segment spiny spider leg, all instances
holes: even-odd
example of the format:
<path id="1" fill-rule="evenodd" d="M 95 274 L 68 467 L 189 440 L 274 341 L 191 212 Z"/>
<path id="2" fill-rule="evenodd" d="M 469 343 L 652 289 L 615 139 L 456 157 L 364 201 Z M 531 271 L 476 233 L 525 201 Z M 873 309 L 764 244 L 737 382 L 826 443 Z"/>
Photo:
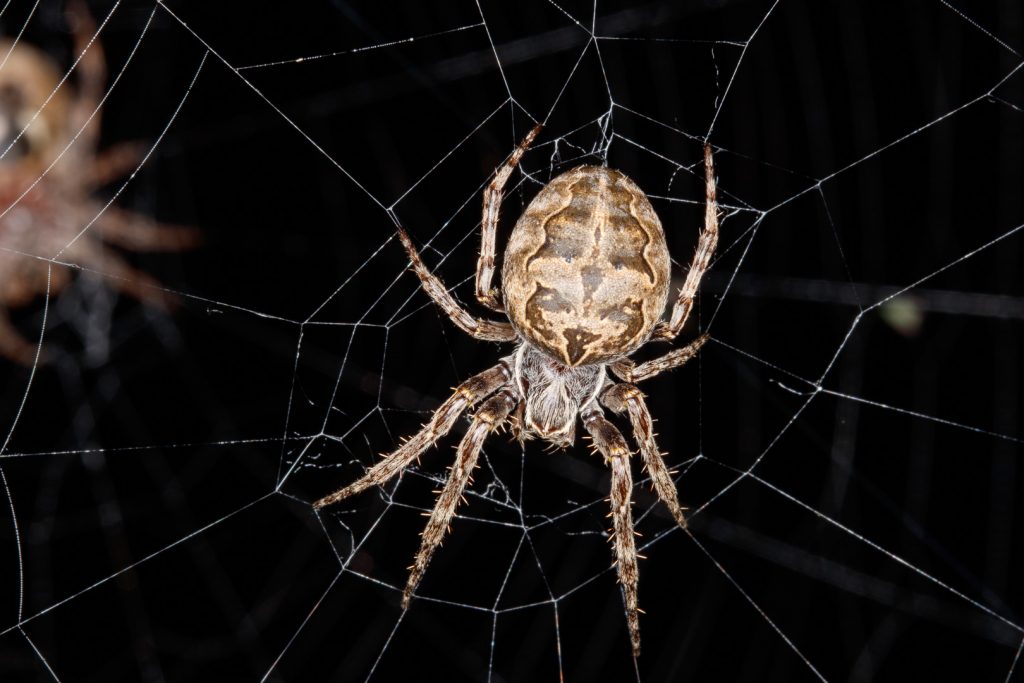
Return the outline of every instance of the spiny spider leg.
<path id="1" fill-rule="evenodd" d="M 409 236 L 402 227 L 398 226 L 399 237 L 409 256 L 413 268 L 420 280 L 424 290 L 455 324 L 465 332 L 478 339 L 490 341 L 511 341 L 518 338 L 510 323 L 475 318 L 458 303 L 439 278 L 430 272 L 412 242 Z"/>
<path id="2" fill-rule="evenodd" d="M 508 366 L 503 362 L 468 379 L 455 389 L 453 393 L 433 414 L 428 422 L 413 436 L 404 442 L 399 448 L 369 469 L 362 478 L 316 501 L 313 508 L 319 509 L 361 492 L 374 485 L 382 485 L 401 472 L 424 451 L 442 437 L 447 434 L 463 411 L 488 396 L 508 382 L 512 376 Z"/>
<path id="3" fill-rule="evenodd" d="M 704 144 L 705 184 L 706 196 L 704 229 L 701 233 L 695 254 L 684 282 L 672 311 L 669 321 L 659 323 L 653 334 L 652 339 L 672 340 L 679 334 L 689 317 L 700 282 L 708 268 L 717 244 L 719 232 L 718 219 L 718 209 L 716 199 L 716 183 L 711 144 Z"/>
<path id="4" fill-rule="evenodd" d="M 656 443 L 651 416 L 640 391 L 634 384 L 619 384 L 611 387 L 604 392 L 601 398 L 602 403 L 616 413 L 627 413 L 647 469 L 651 476 L 653 486 L 659 497 L 666 506 L 679 526 L 685 529 L 687 524 L 673 480 Z"/>
<path id="5" fill-rule="evenodd" d="M 506 389 L 486 400 L 474 416 L 472 424 L 458 446 L 456 460 L 450 469 L 448 479 L 439 496 L 422 535 L 422 541 L 403 593 L 402 608 L 407 609 L 414 593 L 436 549 L 441 542 L 449 526 L 465 487 L 469 481 L 485 439 L 493 431 L 502 425 L 517 403 L 517 399 L 511 390 Z"/>
<path id="6" fill-rule="evenodd" d="M 628 359 L 620 360 L 610 364 L 610 368 L 615 375 L 624 381 L 631 383 L 639 383 L 657 375 L 685 364 L 693 358 L 709 338 L 709 334 L 704 334 L 686 346 L 672 350 L 662 356 L 635 365 Z"/>
<path id="7" fill-rule="evenodd" d="M 619 580 L 622 585 L 628 626 L 634 658 L 640 655 L 640 638 L 637 589 L 638 577 L 637 554 L 631 508 L 632 478 L 629 459 L 630 453 L 625 439 L 619 430 L 601 414 L 600 410 L 596 407 L 581 415 L 584 425 L 591 436 L 595 447 L 604 457 L 611 469 L 612 478 L 610 495 L 611 515 L 613 519 L 613 536 Z"/>
<path id="8" fill-rule="evenodd" d="M 482 214 L 482 239 L 476 274 L 476 296 L 482 304 L 498 312 L 504 312 L 500 290 L 490 287 L 495 270 L 496 236 L 504 188 L 511 174 L 534 139 L 544 125 L 539 123 L 528 133 L 502 166 L 496 172 L 494 177 L 484 192 Z"/>

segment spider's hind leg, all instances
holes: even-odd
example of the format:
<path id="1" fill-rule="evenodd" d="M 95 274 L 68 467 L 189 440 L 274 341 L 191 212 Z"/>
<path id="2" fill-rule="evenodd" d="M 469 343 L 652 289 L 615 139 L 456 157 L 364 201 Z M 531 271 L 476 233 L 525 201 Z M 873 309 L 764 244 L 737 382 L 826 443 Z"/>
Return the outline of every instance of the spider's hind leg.
<path id="1" fill-rule="evenodd" d="M 414 593 L 436 549 L 441 543 L 476 464 L 482 446 L 487 436 L 502 425 L 518 402 L 512 390 L 506 389 L 485 401 L 475 415 L 472 424 L 457 448 L 457 458 L 449 472 L 448 480 L 439 495 L 429 520 L 422 534 L 422 542 L 403 593 L 402 608 L 407 609 Z"/>
<path id="2" fill-rule="evenodd" d="M 358 493 L 374 485 L 382 485 L 402 471 L 425 450 L 450 431 L 460 414 L 507 383 L 512 378 L 508 366 L 504 362 L 470 378 L 458 386 L 453 393 L 433 414 L 428 422 L 413 436 L 407 440 L 396 450 L 374 466 L 360 479 L 316 501 L 313 508 L 319 509 Z"/>
<path id="3" fill-rule="evenodd" d="M 619 580 L 622 586 L 627 620 L 634 657 L 639 656 L 640 648 L 639 611 L 637 594 L 638 576 L 638 560 L 631 508 L 632 478 L 629 459 L 630 452 L 625 439 L 619 430 L 601 414 L 601 410 L 595 407 L 582 415 L 582 420 L 597 449 L 604 457 L 611 469 L 612 479 L 610 497 L 611 514 L 613 521 L 613 537 Z"/>

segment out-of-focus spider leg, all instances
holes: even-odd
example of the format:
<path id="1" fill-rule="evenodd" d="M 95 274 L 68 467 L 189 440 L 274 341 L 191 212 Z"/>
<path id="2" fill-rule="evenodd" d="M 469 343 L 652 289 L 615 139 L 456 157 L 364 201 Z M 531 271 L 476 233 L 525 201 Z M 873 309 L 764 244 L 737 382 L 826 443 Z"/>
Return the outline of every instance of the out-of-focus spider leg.
<path id="1" fill-rule="evenodd" d="M 687 525 L 683 510 L 679 502 L 676 488 L 657 445 L 653 431 L 653 423 L 642 394 L 636 386 L 631 384 L 617 384 L 606 390 L 601 397 L 601 402 L 615 413 L 627 413 L 647 469 L 651 476 L 653 486 L 659 497 L 666 506 L 679 526 L 685 529 Z"/>
<path id="2" fill-rule="evenodd" d="M 504 362 L 466 380 L 456 388 L 454 392 L 434 413 L 426 424 L 415 435 L 404 442 L 399 448 L 369 469 L 362 478 L 314 502 L 314 508 L 319 509 L 358 493 L 374 485 L 382 485 L 402 471 L 425 450 L 450 431 L 455 422 L 465 409 L 472 406 L 498 389 L 510 380 L 512 374 Z"/>
<path id="3" fill-rule="evenodd" d="M 36 356 L 36 346 L 29 343 L 12 324 L 5 309 L 0 308 L 0 355 L 25 366 L 32 366 Z"/>
<path id="4" fill-rule="evenodd" d="M 517 400 L 512 390 L 506 389 L 486 400 L 474 416 L 472 424 L 458 446 L 456 460 L 449 472 L 448 479 L 439 496 L 422 535 L 421 545 L 414 562 L 402 598 L 402 608 L 407 609 L 411 599 L 436 549 L 441 542 L 449 526 L 465 487 L 470 480 L 483 444 L 488 435 L 503 424 L 516 405 Z"/>
<path id="5" fill-rule="evenodd" d="M 413 268 L 420 280 L 423 288 L 457 326 L 465 332 L 478 339 L 490 341 L 512 341 L 518 337 L 510 323 L 475 318 L 458 303 L 439 278 L 429 271 L 405 230 L 398 225 L 399 237 L 409 256 Z"/>
<path id="6" fill-rule="evenodd" d="M 172 308 L 180 302 L 177 295 L 163 287 L 160 282 L 151 276 L 131 266 L 119 255 L 112 250 L 103 247 L 101 243 L 82 238 L 72 243 L 60 257 L 61 261 L 68 261 L 94 271 L 105 279 L 107 283 L 121 292 L 148 304 L 164 308 Z"/>
<path id="7" fill-rule="evenodd" d="M 593 408 L 582 415 L 583 424 L 591 436 L 595 447 L 604 457 L 611 470 L 612 477 L 610 497 L 611 515 L 613 522 L 612 536 L 614 544 L 618 575 L 623 591 L 627 621 L 634 658 L 640 654 L 640 634 L 638 614 L 639 610 L 637 593 L 638 575 L 637 553 L 631 507 L 632 478 L 629 459 L 630 453 L 625 439 L 619 430 L 601 414 L 599 409 Z"/>
<path id="8" fill-rule="evenodd" d="M 36 360 L 36 344 L 23 338 L 8 317 L 8 309 L 27 305 L 35 299 L 48 291 L 52 297 L 64 288 L 70 280 L 69 268 L 61 266 L 39 268 L 32 258 L 18 257 L 12 254 L 0 252 L 0 271 L 8 276 L 0 282 L 0 355 L 26 366 L 31 366 Z M 48 360 L 45 345 L 38 360 L 44 364 Z"/>
<path id="9" fill-rule="evenodd" d="M 97 26 L 84 0 L 71 0 L 67 6 L 68 21 L 73 34 L 75 56 L 81 55 L 77 68 L 76 96 L 71 109 L 68 128 L 75 133 L 84 126 L 75 146 L 81 151 L 75 152 L 85 159 L 95 150 L 98 144 L 101 125 L 101 112 L 96 111 L 102 98 L 106 76 L 106 66 L 104 50 L 99 40 L 93 40 Z"/>
<path id="10" fill-rule="evenodd" d="M 711 144 L 704 144 L 704 155 L 706 200 L 704 228 L 700 235 L 696 251 L 686 278 L 674 305 L 669 321 L 659 323 L 655 329 L 652 339 L 672 340 L 679 334 L 689 317 L 700 282 L 708 268 L 717 244 L 719 233 L 716 188 Z"/>
<path id="11" fill-rule="evenodd" d="M 614 374 L 625 382 L 636 383 L 649 379 L 657 375 L 685 364 L 693 358 L 710 337 L 705 333 L 686 346 L 670 351 L 662 356 L 652 359 L 636 365 L 628 359 L 619 360 L 609 365 Z"/>
<path id="12" fill-rule="evenodd" d="M 145 146 L 137 142 L 122 142 L 111 145 L 96 155 L 80 179 L 81 186 L 87 190 L 92 191 L 125 176 L 139 165 L 144 156 Z"/>
<path id="13" fill-rule="evenodd" d="M 496 172 L 494 177 L 484 192 L 481 224 L 482 238 L 476 273 L 476 297 L 482 304 L 498 312 L 504 312 L 500 290 L 490 287 L 495 270 L 496 236 L 504 187 L 521 158 L 542 128 L 542 124 L 538 124 L 528 133 L 504 163 Z"/>
<path id="14" fill-rule="evenodd" d="M 201 232 L 195 228 L 161 223 L 151 219 L 147 216 L 113 206 L 108 206 L 96 220 L 94 227 L 99 235 L 106 241 L 134 252 L 164 252 L 189 250 L 201 243 Z M 99 205 L 90 204 L 89 209 L 99 210 Z"/>

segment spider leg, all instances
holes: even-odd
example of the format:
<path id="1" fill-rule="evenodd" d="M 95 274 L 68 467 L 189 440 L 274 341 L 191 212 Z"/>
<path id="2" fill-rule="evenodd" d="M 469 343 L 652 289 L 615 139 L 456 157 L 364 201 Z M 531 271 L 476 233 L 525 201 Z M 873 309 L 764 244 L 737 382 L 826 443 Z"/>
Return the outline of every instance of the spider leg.
<path id="1" fill-rule="evenodd" d="M 196 228 L 161 223 L 141 214 L 109 205 L 96 220 L 94 227 L 99 235 L 106 241 L 134 252 L 167 252 L 188 250 L 198 245 L 201 240 L 200 232 Z"/>
<path id="2" fill-rule="evenodd" d="M 440 279 L 429 271 L 405 230 L 398 225 L 399 237 L 409 256 L 413 268 L 420 280 L 424 290 L 455 324 L 465 332 L 478 339 L 490 341 L 511 341 L 518 338 L 510 323 L 493 321 L 475 318 L 459 304 Z"/>
<path id="3" fill-rule="evenodd" d="M 616 413 L 627 413 L 647 469 L 651 476 L 653 486 L 659 497 L 666 506 L 679 526 L 685 529 L 687 525 L 683 510 L 679 502 L 676 488 L 657 445 L 653 431 L 653 422 L 641 392 L 634 384 L 617 384 L 606 390 L 601 397 L 601 402 Z"/>
<path id="4" fill-rule="evenodd" d="M 610 466 L 612 476 L 610 501 L 613 524 L 612 535 L 615 551 L 618 575 L 623 591 L 627 621 L 634 657 L 639 656 L 640 646 L 639 612 L 637 592 L 638 576 L 638 562 L 631 508 L 632 478 L 629 459 L 630 453 L 625 439 L 619 430 L 601 414 L 600 410 L 595 407 L 582 415 L 583 423 L 593 440 L 594 445 Z"/>
<path id="5" fill-rule="evenodd" d="M 0 252 L 0 270 L 6 277 L 0 279 L 0 355 L 25 366 L 32 366 L 36 359 L 37 345 L 25 339 L 10 320 L 8 310 L 28 304 L 48 291 L 52 297 L 63 289 L 70 280 L 69 269 L 64 267 L 47 267 L 46 262 L 32 258 L 16 258 L 14 254 Z M 39 363 L 45 363 L 48 359 L 45 345 L 39 357 Z"/>
<path id="6" fill-rule="evenodd" d="M 699 239 L 696 251 L 686 278 L 674 305 L 669 321 L 659 323 L 654 332 L 653 339 L 672 340 L 680 333 L 692 310 L 695 296 L 702 278 L 708 268 L 717 244 L 719 232 L 718 219 L 718 209 L 716 199 L 716 184 L 711 144 L 704 144 L 704 155 L 706 200 L 705 211 L 705 225 Z"/>
<path id="7" fill-rule="evenodd" d="M 498 312 L 504 312 L 499 289 L 490 287 L 495 270 L 496 238 L 500 209 L 503 197 L 503 190 L 511 174 L 534 139 L 542 128 L 542 124 L 537 124 L 524 138 L 505 162 L 496 172 L 494 177 L 484 192 L 481 224 L 482 236 L 481 251 L 478 259 L 476 275 L 476 297 L 484 305 Z"/>
<path id="8" fill-rule="evenodd" d="M 407 609 L 414 593 L 436 549 L 440 544 L 449 526 L 465 487 L 470 479 L 484 441 L 489 434 L 502 425 L 517 403 L 517 399 L 511 390 L 506 389 L 488 399 L 475 414 L 472 424 L 457 448 L 456 460 L 449 472 L 448 480 L 438 496 L 437 501 L 422 535 L 422 540 L 403 593 L 402 608 Z"/>
<path id="9" fill-rule="evenodd" d="M 32 366 L 36 356 L 36 346 L 25 340 L 11 322 L 5 309 L 0 308 L 0 355 L 24 366 Z"/>
<path id="10" fill-rule="evenodd" d="M 123 257 L 99 243 L 88 240 L 82 237 L 66 248 L 60 258 L 95 271 L 111 286 L 121 292 L 147 304 L 166 309 L 175 307 L 179 302 L 178 296 L 173 292 L 164 288 L 158 280 L 128 264 Z"/>
<path id="11" fill-rule="evenodd" d="M 82 175 L 79 181 L 84 188 L 91 190 L 104 186 L 117 179 L 122 178 L 135 168 L 144 157 L 145 148 L 142 144 L 135 142 L 121 142 L 109 146 L 95 156 L 88 168 Z"/>
<path id="12" fill-rule="evenodd" d="M 399 448 L 369 469 L 362 478 L 316 501 L 313 508 L 319 509 L 349 497 L 375 485 L 382 485 L 402 471 L 425 450 L 450 431 L 455 422 L 465 409 L 475 404 L 498 389 L 509 381 L 511 374 L 504 362 L 468 379 L 458 386 L 453 393 L 433 414 L 428 422 L 415 435 L 404 442 Z"/>
<path id="13" fill-rule="evenodd" d="M 619 360 L 609 366 L 613 373 L 625 382 L 636 383 L 646 380 L 657 375 L 685 364 L 693 358 L 710 337 L 705 333 L 686 346 L 672 350 L 662 356 L 635 365 L 628 359 Z"/>
<path id="14" fill-rule="evenodd" d="M 106 64 L 104 50 L 98 39 L 93 41 L 97 26 L 84 0 L 74 0 L 68 3 L 67 14 L 69 24 L 73 33 L 74 53 L 81 56 L 77 66 L 77 81 L 76 96 L 71 109 L 69 123 L 70 131 L 82 131 L 75 146 L 82 157 L 88 156 L 98 145 L 101 123 L 100 113 L 97 109 L 102 99 L 106 77 Z"/>

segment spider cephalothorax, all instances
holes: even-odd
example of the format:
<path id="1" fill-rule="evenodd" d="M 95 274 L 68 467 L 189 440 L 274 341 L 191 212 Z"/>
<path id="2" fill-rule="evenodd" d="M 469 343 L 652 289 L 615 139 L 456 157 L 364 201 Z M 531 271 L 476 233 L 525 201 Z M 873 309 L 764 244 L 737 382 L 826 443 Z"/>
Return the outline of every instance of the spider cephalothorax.
<path id="1" fill-rule="evenodd" d="M 406 608 L 458 505 L 487 435 L 508 422 L 521 440 L 536 436 L 555 446 L 571 446 L 578 418 L 612 470 L 611 501 L 617 572 L 622 585 L 633 652 L 638 655 L 640 643 L 637 594 L 637 558 L 631 509 L 632 478 L 629 447 L 620 430 L 604 417 L 602 407 L 627 415 L 654 488 L 680 526 L 687 524 L 672 480 L 654 438 L 652 420 L 636 383 L 689 361 L 706 340 L 703 335 L 686 346 L 637 365 L 627 357 L 651 339 L 672 340 L 679 334 L 689 315 L 699 283 L 710 262 L 718 237 L 718 221 L 711 147 L 704 145 L 706 201 L 705 222 L 691 266 L 668 320 L 661 321 L 668 297 L 670 261 L 661 224 L 644 193 L 624 173 L 603 167 L 582 166 L 552 179 L 534 198 L 516 224 L 504 256 L 501 293 L 490 286 L 495 272 L 497 222 L 504 185 L 540 128 L 531 131 L 496 174 L 484 194 L 481 251 L 477 267 L 476 294 L 481 304 L 508 315 L 510 323 L 475 318 L 456 301 L 438 277 L 431 273 L 402 227 L 397 231 L 424 289 L 460 329 L 481 340 L 518 342 L 517 350 L 494 367 L 463 382 L 419 431 L 357 481 L 315 502 L 318 509 L 393 478 L 451 429 L 462 412 L 483 400 L 457 450 L 456 460 L 428 522 L 401 603 Z"/>

